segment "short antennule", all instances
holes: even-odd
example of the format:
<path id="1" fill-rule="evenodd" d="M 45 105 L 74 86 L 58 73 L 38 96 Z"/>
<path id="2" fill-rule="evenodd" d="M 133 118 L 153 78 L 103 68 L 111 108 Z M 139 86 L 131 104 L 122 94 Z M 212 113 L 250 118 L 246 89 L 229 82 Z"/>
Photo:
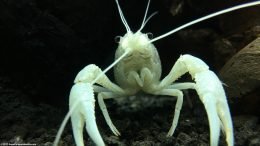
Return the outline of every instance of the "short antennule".
<path id="1" fill-rule="evenodd" d="M 150 4 L 150 0 L 148 0 L 147 7 L 146 8 L 144 17 L 140 28 L 138 31 L 141 31 L 143 27 L 144 27 L 146 23 L 146 19 L 149 8 Z"/>
<path id="2" fill-rule="evenodd" d="M 140 32 L 151 18 L 155 15 L 159 13 L 156 11 L 157 12 L 153 12 L 144 22 L 141 27 L 138 31 Z"/>
<path id="3" fill-rule="evenodd" d="M 121 19 L 125 27 L 127 32 L 130 32 L 131 30 L 124 16 L 120 6 L 118 0 L 115 0 L 117 5 L 120 16 Z"/>

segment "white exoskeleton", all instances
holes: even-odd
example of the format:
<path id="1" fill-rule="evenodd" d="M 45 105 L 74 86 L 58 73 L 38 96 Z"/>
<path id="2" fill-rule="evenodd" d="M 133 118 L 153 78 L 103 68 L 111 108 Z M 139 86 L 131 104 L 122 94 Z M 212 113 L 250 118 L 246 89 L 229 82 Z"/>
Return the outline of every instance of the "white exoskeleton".
<path id="1" fill-rule="evenodd" d="M 211 14 L 181 26 L 165 34 L 150 40 L 147 35 L 141 32 L 146 23 L 153 15 L 146 19 L 146 17 L 150 1 L 149 0 L 141 27 L 137 32 L 133 33 L 127 23 L 117 0 L 116 1 L 122 22 L 126 28 L 127 32 L 119 41 L 119 45 L 115 55 L 115 62 L 103 71 L 97 66 L 93 64 L 88 65 L 78 73 L 74 81 L 74 85 L 71 90 L 69 102 L 70 110 L 66 116 L 54 141 L 54 146 L 58 145 L 62 132 L 70 116 L 71 116 L 72 125 L 74 137 L 77 146 L 83 146 L 83 131 L 84 123 L 86 123 L 86 129 L 89 135 L 96 145 L 101 146 L 106 146 L 100 134 L 96 124 L 95 113 L 95 102 L 94 91 L 98 94 L 98 102 L 106 121 L 112 132 L 117 136 L 121 135 L 113 123 L 108 113 L 104 100 L 105 99 L 124 97 L 133 95 L 140 91 L 151 94 L 158 95 L 164 95 L 177 97 L 177 102 L 175 107 L 174 118 L 167 136 L 172 136 L 176 128 L 183 102 L 183 95 L 182 90 L 187 89 L 195 89 L 206 110 L 209 122 L 210 130 L 210 146 L 217 146 L 219 141 L 220 129 L 224 132 L 228 146 L 234 146 L 234 139 L 232 121 L 225 93 L 221 82 L 218 78 L 215 73 L 210 70 L 206 63 L 200 59 L 188 54 L 182 55 L 178 59 L 167 76 L 161 79 L 161 63 L 156 47 L 151 43 L 172 34 L 179 30 L 199 22 L 221 14 L 242 8 L 260 4 L 260 1 L 253 2 L 237 6 Z M 191 75 L 195 82 L 175 83 L 177 79 L 187 72 Z M 114 73 L 117 84 L 111 82 L 105 74 L 105 73 L 114 66 Z"/>

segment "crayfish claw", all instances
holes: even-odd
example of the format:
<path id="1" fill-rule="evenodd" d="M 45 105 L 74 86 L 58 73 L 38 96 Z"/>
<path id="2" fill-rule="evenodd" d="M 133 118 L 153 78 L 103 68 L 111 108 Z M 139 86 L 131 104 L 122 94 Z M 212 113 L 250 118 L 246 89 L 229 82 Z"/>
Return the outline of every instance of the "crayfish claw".
<path id="1" fill-rule="evenodd" d="M 195 76 L 196 86 L 196 90 L 200 98 L 200 99 L 203 103 L 207 113 L 210 127 L 210 139 L 211 146 L 217 146 L 218 144 L 220 130 L 222 127 L 222 130 L 226 137 L 226 141 L 228 145 L 229 146 L 233 146 L 234 144 L 234 140 L 233 129 L 230 111 L 228 105 L 225 93 L 222 84 L 214 72 L 213 72 L 209 70 L 208 71 L 204 71 L 196 74 Z"/>
<path id="2" fill-rule="evenodd" d="M 90 83 L 86 83 L 78 82 L 72 88 L 70 94 L 70 107 L 73 111 L 71 116 L 73 133 L 74 134 L 74 138 L 76 142 L 77 146 L 84 146 L 83 137 L 83 133 L 82 135 L 84 122 L 86 123 L 86 129 L 88 134 L 97 146 L 105 146 L 104 142 L 101 136 L 97 127 L 95 115 L 95 104 L 94 93 L 92 85 Z M 74 105 L 78 105 L 75 108 Z"/>

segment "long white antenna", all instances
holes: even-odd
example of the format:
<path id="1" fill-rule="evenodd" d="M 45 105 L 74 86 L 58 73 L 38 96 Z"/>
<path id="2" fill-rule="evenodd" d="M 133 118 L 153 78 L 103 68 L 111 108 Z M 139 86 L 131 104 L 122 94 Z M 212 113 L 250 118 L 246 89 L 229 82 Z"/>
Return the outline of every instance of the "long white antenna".
<path id="1" fill-rule="evenodd" d="M 58 146 L 58 144 L 60 140 L 62 134 L 68 121 L 70 117 L 74 111 L 75 109 L 78 105 L 80 101 L 80 98 L 78 98 L 72 107 L 66 115 L 63 121 L 62 122 L 62 123 L 56 135 L 55 139 L 53 143 L 53 146 Z"/>
<path id="2" fill-rule="evenodd" d="M 180 30 L 190 26 L 192 25 L 208 19 L 225 13 L 237 10 L 239 9 L 248 7 L 258 5 L 260 4 L 260 0 L 257 1 L 253 2 L 251 2 L 247 3 L 236 6 L 222 10 L 205 16 L 190 22 L 183 25 L 169 32 L 155 38 L 149 41 L 149 43 L 151 43 L 168 36 Z"/>

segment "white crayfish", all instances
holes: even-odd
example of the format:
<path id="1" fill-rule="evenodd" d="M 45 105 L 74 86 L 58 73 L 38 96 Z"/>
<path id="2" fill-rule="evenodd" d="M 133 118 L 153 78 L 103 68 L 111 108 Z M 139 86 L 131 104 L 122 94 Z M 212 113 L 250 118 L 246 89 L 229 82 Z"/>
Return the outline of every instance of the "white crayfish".
<path id="1" fill-rule="evenodd" d="M 144 26 L 153 15 L 146 19 L 146 17 L 150 1 L 149 0 L 141 27 L 137 32 L 133 33 L 127 23 L 117 0 L 116 1 L 122 22 L 126 28 L 127 32 L 119 41 L 119 45 L 115 55 L 115 62 L 102 72 L 98 66 L 91 64 L 87 66 L 79 72 L 74 81 L 74 85 L 71 90 L 69 102 L 70 110 L 62 124 L 54 142 L 55 146 L 58 144 L 61 135 L 66 123 L 71 115 L 72 127 L 75 140 L 77 146 L 84 146 L 83 137 L 83 128 L 85 122 L 87 132 L 96 145 L 100 146 L 104 146 L 105 144 L 100 134 L 96 124 L 95 113 L 95 101 L 94 92 L 98 93 L 98 103 L 101 109 L 105 119 L 112 132 L 117 136 L 121 135 L 112 122 L 108 113 L 104 100 L 105 99 L 124 97 L 133 95 L 140 91 L 155 95 L 164 95 L 177 97 L 173 121 L 167 136 L 172 136 L 176 128 L 183 102 L 183 95 L 182 90 L 187 89 L 195 89 L 206 110 L 209 122 L 210 130 L 210 146 L 217 146 L 219 141 L 220 129 L 224 132 L 228 146 L 234 146 L 234 139 L 232 121 L 225 93 L 221 82 L 218 78 L 215 73 L 210 70 L 206 63 L 200 59 L 188 54 L 181 55 L 172 68 L 168 75 L 161 80 L 161 62 L 156 48 L 152 43 L 190 25 L 221 14 L 242 8 L 260 4 L 259 1 L 241 5 L 211 14 L 191 22 L 160 36 L 150 40 L 147 35 L 141 32 Z M 173 83 L 187 72 L 191 75 L 195 82 Z M 111 82 L 105 74 L 105 73 L 114 66 L 114 75 L 117 84 Z"/>

